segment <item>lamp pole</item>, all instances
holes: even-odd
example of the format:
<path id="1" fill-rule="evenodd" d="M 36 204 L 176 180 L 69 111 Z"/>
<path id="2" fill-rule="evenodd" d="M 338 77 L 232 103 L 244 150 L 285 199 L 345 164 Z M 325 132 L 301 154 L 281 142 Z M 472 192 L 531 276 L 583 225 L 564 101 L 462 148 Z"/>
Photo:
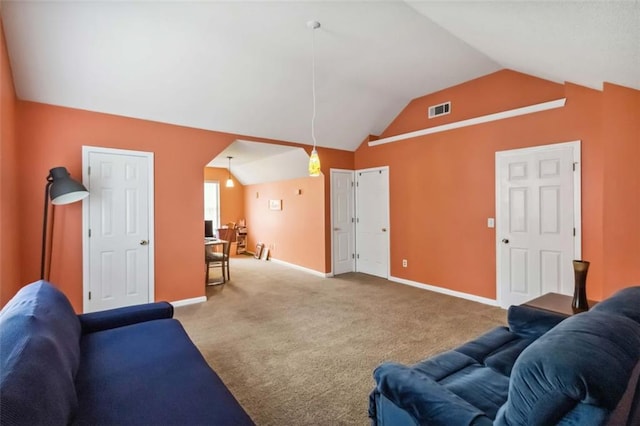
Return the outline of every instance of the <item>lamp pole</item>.
<path id="1" fill-rule="evenodd" d="M 41 256 L 40 279 L 43 280 L 45 272 L 45 261 L 46 245 L 47 227 L 48 217 L 49 191 L 53 181 L 50 173 L 47 179 L 47 183 L 45 187 L 44 200 L 43 228 L 42 237 Z"/>

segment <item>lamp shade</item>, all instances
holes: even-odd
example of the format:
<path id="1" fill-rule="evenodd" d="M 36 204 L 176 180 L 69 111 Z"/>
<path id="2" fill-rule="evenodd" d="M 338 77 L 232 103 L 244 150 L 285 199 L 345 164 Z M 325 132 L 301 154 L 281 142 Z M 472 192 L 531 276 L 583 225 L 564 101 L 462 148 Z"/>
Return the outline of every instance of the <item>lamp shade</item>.
<path id="1" fill-rule="evenodd" d="M 59 205 L 69 204 L 83 199 L 89 195 L 88 191 L 82 184 L 71 178 L 65 167 L 57 167 L 50 170 L 49 178 L 51 182 L 51 187 L 49 192 L 52 204 Z"/>
<path id="2" fill-rule="evenodd" d="M 228 178 L 226 182 L 226 186 L 227 188 L 231 188 L 234 187 L 234 182 L 231 177 L 231 171 L 230 173 L 231 165 L 231 159 L 234 157 L 230 156 L 227 156 L 228 160 Z"/>
<path id="3" fill-rule="evenodd" d="M 319 176 L 321 171 L 320 160 L 317 152 L 315 148 L 314 148 L 311 153 L 311 157 L 310 155 L 308 170 L 309 170 L 309 175 L 315 177 Z"/>

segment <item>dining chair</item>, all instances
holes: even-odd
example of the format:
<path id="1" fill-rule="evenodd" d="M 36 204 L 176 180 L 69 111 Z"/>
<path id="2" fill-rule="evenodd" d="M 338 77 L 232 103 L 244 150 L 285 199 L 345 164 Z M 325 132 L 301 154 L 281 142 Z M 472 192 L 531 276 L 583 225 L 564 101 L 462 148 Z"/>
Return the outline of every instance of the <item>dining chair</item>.
<path id="1" fill-rule="evenodd" d="M 206 283 L 209 284 L 210 268 L 213 267 L 220 267 L 222 271 L 222 283 L 224 283 L 228 280 L 230 280 L 230 269 L 229 264 L 231 243 L 235 241 L 235 236 L 236 232 L 235 229 L 229 228 L 221 228 L 217 230 L 218 232 L 218 238 L 225 241 L 222 252 L 213 251 L 213 247 L 208 245 L 205 246 L 205 259 L 207 271 L 206 278 Z"/>

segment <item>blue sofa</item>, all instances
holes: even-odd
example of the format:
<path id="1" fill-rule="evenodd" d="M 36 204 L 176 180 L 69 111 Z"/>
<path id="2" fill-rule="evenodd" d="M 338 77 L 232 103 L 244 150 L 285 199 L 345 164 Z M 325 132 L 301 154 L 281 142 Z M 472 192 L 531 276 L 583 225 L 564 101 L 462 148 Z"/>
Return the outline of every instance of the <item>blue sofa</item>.
<path id="1" fill-rule="evenodd" d="M 19 425 L 254 425 L 251 419 L 198 351 L 179 322 L 172 318 L 174 308 L 166 301 L 81 315 L 76 315 L 67 298 L 48 282 L 40 281 L 23 287 L 0 313 L 0 425 Z"/>
<path id="2" fill-rule="evenodd" d="M 373 426 L 404 425 L 605 425 L 640 425 L 640 287 L 631 287 L 622 290 L 588 311 L 568 318 L 557 314 L 524 306 L 511 306 L 508 312 L 508 327 L 499 327 L 455 349 L 435 356 L 411 366 L 388 362 L 381 365 L 374 370 L 375 387 L 370 395 L 369 413 Z"/>

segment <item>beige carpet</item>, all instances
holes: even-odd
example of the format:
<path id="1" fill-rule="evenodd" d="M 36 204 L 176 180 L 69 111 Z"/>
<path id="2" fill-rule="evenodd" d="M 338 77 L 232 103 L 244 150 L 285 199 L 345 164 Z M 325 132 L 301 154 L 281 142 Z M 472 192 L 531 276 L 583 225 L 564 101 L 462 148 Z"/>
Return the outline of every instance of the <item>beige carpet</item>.
<path id="1" fill-rule="evenodd" d="M 208 302 L 177 308 L 175 314 L 209 363 L 258 425 L 367 425 L 368 395 L 373 386 L 372 371 L 380 363 L 387 360 L 413 364 L 430 355 L 449 349 L 505 322 L 505 310 L 390 282 L 363 274 L 351 273 L 333 278 L 322 278 L 281 265 L 248 257 L 233 258 L 231 266 L 232 280 L 223 286 L 208 287 Z"/>

